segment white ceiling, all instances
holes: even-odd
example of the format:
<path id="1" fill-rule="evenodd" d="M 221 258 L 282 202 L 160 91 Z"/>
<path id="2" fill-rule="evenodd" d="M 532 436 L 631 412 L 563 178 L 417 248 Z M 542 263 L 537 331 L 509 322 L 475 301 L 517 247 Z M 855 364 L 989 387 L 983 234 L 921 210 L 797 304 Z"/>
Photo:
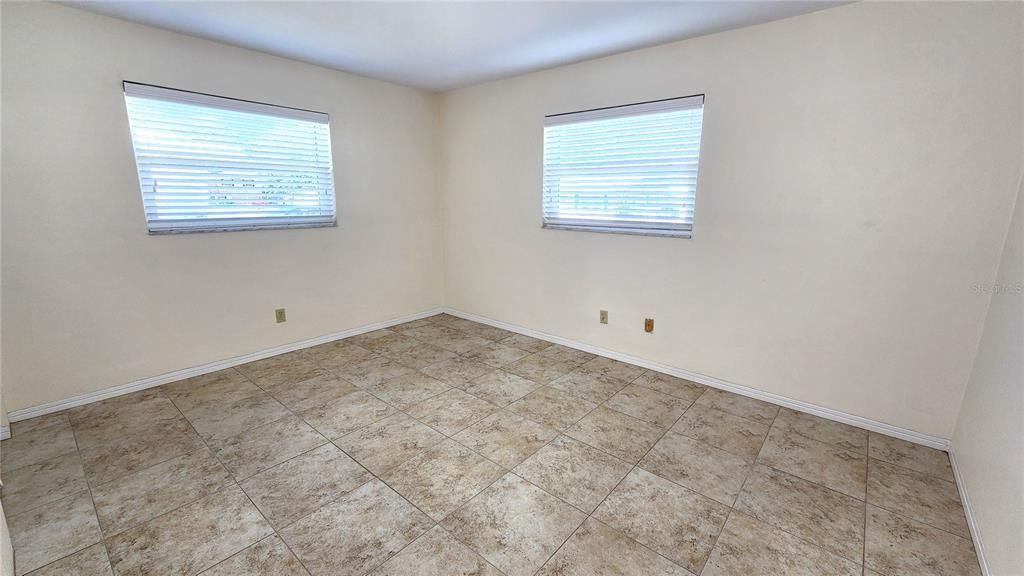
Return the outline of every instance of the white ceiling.
<path id="1" fill-rule="evenodd" d="M 68 4 L 91 11 L 389 81 L 439 91 L 646 46 L 779 19 L 834 6 L 843 2 L 812 0 L 744 2 L 647 2 L 643 1 L 559 2 L 419 2 L 151 1 L 95 0 Z"/>

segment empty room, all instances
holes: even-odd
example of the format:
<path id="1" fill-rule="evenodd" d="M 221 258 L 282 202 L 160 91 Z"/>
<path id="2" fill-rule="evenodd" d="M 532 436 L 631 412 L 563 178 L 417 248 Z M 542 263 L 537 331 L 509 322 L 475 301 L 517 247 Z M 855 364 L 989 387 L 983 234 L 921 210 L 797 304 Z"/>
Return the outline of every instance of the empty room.
<path id="1" fill-rule="evenodd" d="M 675 1 L 4 1 L 0 13 L 0 576 L 1024 576 L 1024 2 Z"/>

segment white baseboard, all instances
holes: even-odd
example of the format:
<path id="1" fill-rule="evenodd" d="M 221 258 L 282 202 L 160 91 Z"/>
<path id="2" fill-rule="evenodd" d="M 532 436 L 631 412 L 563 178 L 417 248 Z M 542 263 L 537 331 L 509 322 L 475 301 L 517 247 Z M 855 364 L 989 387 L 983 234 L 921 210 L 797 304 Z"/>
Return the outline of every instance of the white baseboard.
<path id="1" fill-rule="evenodd" d="M 441 313 L 443 309 L 437 308 L 422 312 L 391 319 L 288 344 L 198 366 L 174 371 L 73 397 L 13 411 L 9 413 L 9 421 L 16 422 L 52 413 L 149 388 L 266 358 L 365 333 Z"/>
<path id="2" fill-rule="evenodd" d="M 955 479 L 959 492 L 963 509 L 965 514 L 969 529 L 974 545 L 982 576 L 991 576 L 992 574 L 986 560 L 985 549 L 979 525 L 972 508 L 968 491 L 957 462 L 955 446 L 948 451 Z"/>
<path id="3" fill-rule="evenodd" d="M 0 440 L 5 440 L 10 438 L 10 426 L 0 426 Z"/>
<path id="4" fill-rule="evenodd" d="M 445 312 L 456 316 L 534 337 L 690 380 L 705 385 L 761 400 L 916 443 L 948 451 L 950 446 L 949 439 L 924 434 L 888 424 L 729 382 L 718 378 L 571 340 L 539 331 L 450 308 L 437 308 L 414 314 L 366 325 L 199 366 L 174 371 L 62 400 L 13 411 L 9 413 L 10 422 L 16 422 L 44 415 L 219 370 L 391 326 Z"/>
<path id="5" fill-rule="evenodd" d="M 475 314 L 448 308 L 444 312 L 455 316 L 541 339 L 639 366 L 738 394 L 872 431 L 927 446 L 948 451 L 950 447 L 950 439 L 924 434 L 897 426 L 828 408 L 729 382 L 724 380 L 657 362 L 579 342 Z"/>

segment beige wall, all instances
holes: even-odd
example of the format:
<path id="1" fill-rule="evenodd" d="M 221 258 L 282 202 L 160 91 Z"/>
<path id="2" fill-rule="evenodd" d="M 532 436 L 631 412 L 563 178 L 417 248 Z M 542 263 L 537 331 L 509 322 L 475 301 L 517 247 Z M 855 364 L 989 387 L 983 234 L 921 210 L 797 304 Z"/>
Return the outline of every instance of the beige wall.
<path id="1" fill-rule="evenodd" d="M 444 302 L 461 309 L 934 435 L 950 437 L 983 325 L 987 302 L 971 289 L 993 279 L 1021 156 L 1021 90 L 1019 41 L 1022 8 L 1008 4 L 859 4 L 467 88 L 438 96 L 49 4 L 3 4 L 3 318 L 5 405 L 16 410 L 191 366 L 427 309 Z M 122 78 L 326 111 L 332 115 L 339 212 L 339 228 L 151 237 L 145 231 L 119 82 Z M 708 95 L 695 238 L 680 240 L 540 230 L 541 121 L 544 114 L 702 92 Z M 271 310 L 286 305 L 290 322 L 276 326 Z M 654 336 L 639 329 L 644 316 L 657 318 Z M 611 310 L 611 325 L 596 324 L 599 308 Z"/>
<path id="2" fill-rule="evenodd" d="M 1021 166 L 1020 4 L 860 3 L 790 19 L 488 83 L 445 94 L 442 102 L 444 226 L 447 301 L 456 308 L 940 437 L 950 438 L 984 321 L 987 301 L 971 289 L 993 279 Z M 543 115 L 697 93 L 707 94 L 694 238 L 686 240 L 545 230 L 539 228 Z M 656 333 L 645 336 L 641 325 L 645 316 L 656 318 Z M 598 309 L 610 310 L 610 325 L 598 324 Z"/>
<path id="3" fill-rule="evenodd" d="M 6 409 L 16 410 L 176 370 L 424 310 L 443 303 L 436 167 L 437 101 L 428 93 L 121 21 L 51 4 L 4 3 L 2 8 L 3 156 L 3 375 Z M 339 227 L 150 237 L 144 222 L 121 87 L 124 79 L 323 111 L 331 115 Z M 275 325 L 273 309 L 287 306 L 288 323 Z"/>
<path id="4" fill-rule="evenodd" d="M 954 451 L 959 472 L 980 532 L 980 536 L 992 575 L 1024 574 L 1024 362 L 1021 355 L 1024 350 L 1024 304 L 1024 213 L 1024 184 L 1022 184 L 1016 203 L 1012 225 L 1007 236 L 976 361 L 964 398 L 954 437 Z"/>

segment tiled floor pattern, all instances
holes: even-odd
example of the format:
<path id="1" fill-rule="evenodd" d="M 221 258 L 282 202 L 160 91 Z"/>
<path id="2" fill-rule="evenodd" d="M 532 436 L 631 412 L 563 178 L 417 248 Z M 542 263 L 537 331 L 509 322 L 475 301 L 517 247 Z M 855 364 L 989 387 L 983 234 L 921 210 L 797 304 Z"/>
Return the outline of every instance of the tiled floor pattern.
<path id="1" fill-rule="evenodd" d="M 3 498 L 16 553 L 18 575 L 415 575 L 725 575 L 850 576 L 977 575 L 979 570 L 946 454 L 576 350 L 445 315 L 440 315 L 12 425 L 14 437 L 2 444 Z"/>

